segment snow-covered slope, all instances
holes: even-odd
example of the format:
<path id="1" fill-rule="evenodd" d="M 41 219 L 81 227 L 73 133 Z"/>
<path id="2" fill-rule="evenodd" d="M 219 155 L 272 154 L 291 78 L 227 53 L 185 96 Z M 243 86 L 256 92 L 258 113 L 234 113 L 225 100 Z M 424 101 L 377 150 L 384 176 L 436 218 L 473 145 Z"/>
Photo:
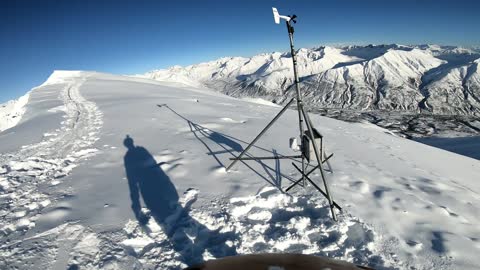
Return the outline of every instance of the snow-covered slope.
<path id="1" fill-rule="evenodd" d="M 479 161 L 404 139 L 374 125 L 361 123 L 348 123 L 311 114 L 312 121 L 325 137 L 327 150 L 334 153 L 328 175 L 334 199 L 343 209 L 337 222 L 331 221 L 326 200 L 311 187 L 297 187 L 289 195 L 281 191 L 299 177 L 290 160 L 239 163 L 228 174 L 224 168 L 270 120 L 281 107 L 235 99 L 213 91 L 144 79 L 88 72 L 54 72 L 46 83 L 32 91 L 22 122 L 0 134 L 0 269 L 173 269 L 205 259 L 235 254 L 269 252 L 296 252 L 328 256 L 385 269 L 476 269 L 479 264 L 480 239 L 480 165 Z M 293 155 L 288 146 L 288 138 L 297 136 L 297 112 L 289 109 L 250 152 L 256 156 Z M 426 56 L 418 51 L 418 64 Z M 396 52 L 388 57 L 402 57 L 402 53 Z"/>
<path id="2" fill-rule="evenodd" d="M 351 46 L 338 48 L 326 47 L 298 50 L 299 73 L 301 77 L 301 87 L 307 97 L 306 103 L 316 108 L 343 108 L 367 110 L 378 109 L 416 112 L 423 110 L 437 114 L 480 114 L 480 89 L 478 65 L 480 54 L 474 50 L 448 46 L 426 45 L 414 46 L 388 45 L 370 46 Z M 218 90 L 230 95 L 263 97 L 280 103 L 285 101 L 284 91 L 293 96 L 291 88 L 293 82 L 292 63 L 289 53 L 280 53 L 276 52 L 245 58 L 240 57 L 224 58 L 209 62 L 185 67 L 177 66 L 169 69 L 152 71 L 143 76 L 162 81 L 179 81 L 194 86 L 202 86 Z"/>
<path id="3" fill-rule="evenodd" d="M 16 100 L 12 100 L 0 105 L 0 132 L 1 132 L 14 126 L 19 123 L 22 117 L 25 112 L 25 108 L 24 108 L 28 101 L 29 97 L 29 93 L 28 93 L 21 97 Z"/>
<path id="4" fill-rule="evenodd" d="M 470 63 L 457 65 L 444 70 L 438 70 L 430 75 L 428 83 L 422 89 L 428 98 L 425 105 L 436 113 L 443 114 L 447 114 L 453 110 L 462 114 L 467 114 L 473 112 L 478 112 L 478 108 L 480 108 L 480 73 L 478 67 L 480 60 L 479 58 Z M 441 104 L 449 104 L 449 107 L 443 106 Z"/>

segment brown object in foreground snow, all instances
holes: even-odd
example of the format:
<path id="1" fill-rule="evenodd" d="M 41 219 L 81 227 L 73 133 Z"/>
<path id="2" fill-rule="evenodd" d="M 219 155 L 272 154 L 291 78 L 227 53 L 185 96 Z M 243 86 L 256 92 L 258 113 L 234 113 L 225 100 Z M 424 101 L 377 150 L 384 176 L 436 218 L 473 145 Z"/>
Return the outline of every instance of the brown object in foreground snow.
<path id="1" fill-rule="evenodd" d="M 186 268 L 185 270 L 328 270 L 348 270 L 371 269 L 366 267 L 359 266 L 343 261 L 322 257 L 310 255 L 296 254 L 255 254 L 251 255 L 247 255 L 227 257 L 209 261 L 199 265 Z"/>

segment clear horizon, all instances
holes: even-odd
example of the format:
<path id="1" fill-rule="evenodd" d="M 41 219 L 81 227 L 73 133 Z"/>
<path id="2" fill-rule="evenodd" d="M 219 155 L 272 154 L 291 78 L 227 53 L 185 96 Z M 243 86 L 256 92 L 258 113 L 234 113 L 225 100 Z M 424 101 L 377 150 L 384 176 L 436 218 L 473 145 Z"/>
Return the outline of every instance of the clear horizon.
<path id="1" fill-rule="evenodd" d="M 425 0 L 421 1 L 407 0 L 400 3 L 376 0 L 355 1 L 347 0 L 340 3 L 336 1 L 201 1 L 110 1 L 77 0 L 67 1 L 48 0 L 43 1 L 8 1 L 0 3 L 0 28 L 2 32 L 0 74 L 2 85 L 0 103 L 16 98 L 45 81 L 54 70 L 92 70 L 120 74 L 136 74 L 177 65 L 184 66 L 231 56 L 248 56 L 275 51 L 288 51 L 288 38 L 283 25 L 274 25 L 270 7 L 275 6 L 283 14 L 295 14 L 299 16 L 296 28 L 296 48 L 339 45 L 398 44 L 408 45 L 431 44 L 473 47 L 480 47 L 480 19 L 477 13 L 480 3 L 468 1 Z"/>

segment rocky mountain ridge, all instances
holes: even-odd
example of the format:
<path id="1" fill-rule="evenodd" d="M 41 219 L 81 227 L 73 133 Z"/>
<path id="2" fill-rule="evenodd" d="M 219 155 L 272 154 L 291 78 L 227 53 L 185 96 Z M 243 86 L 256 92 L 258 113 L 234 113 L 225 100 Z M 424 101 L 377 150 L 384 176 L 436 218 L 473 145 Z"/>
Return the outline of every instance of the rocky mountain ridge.
<path id="1" fill-rule="evenodd" d="M 362 111 L 384 110 L 411 113 L 421 112 L 436 115 L 461 115 L 476 116 L 480 115 L 480 72 L 478 68 L 480 61 L 480 54 L 479 50 L 450 46 L 426 45 L 407 46 L 393 44 L 381 45 L 306 48 L 298 49 L 298 70 L 301 77 L 301 87 L 305 102 L 311 109 L 350 109 Z M 281 104 L 294 95 L 292 64 L 290 53 L 273 52 L 257 55 L 249 58 L 241 57 L 226 57 L 213 61 L 184 67 L 178 66 L 167 69 L 150 71 L 142 76 L 149 78 L 164 81 L 180 82 L 191 86 L 211 88 L 236 97 L 261 97 Z"/>

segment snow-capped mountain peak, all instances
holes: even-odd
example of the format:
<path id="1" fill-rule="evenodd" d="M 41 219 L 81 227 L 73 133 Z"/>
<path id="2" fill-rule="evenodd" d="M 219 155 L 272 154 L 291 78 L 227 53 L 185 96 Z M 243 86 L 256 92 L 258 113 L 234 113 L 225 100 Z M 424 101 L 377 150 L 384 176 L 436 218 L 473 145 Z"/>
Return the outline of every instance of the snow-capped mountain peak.
<path id="1" fill-rule="evenodd" d="M 381 45 L 332 47 L 327 46 L 310 49 L 302 48 L 297 51 L 298 69 L 303 95 L 310 97 L 306 102 L 309 106 L 316 108 L 346 108 L 360 110 L 385 109 L 383 110 L 424 111 L 436 114 L 480 114 L 480 86 L 476 78 L 479 73 L 475 66 L 480 55 L 477 50 L 450 46 L 428 45 L 410 46 L 391 44 Z M 293 85 L 292 62 L 289 53 L 275 52 L 253 56 L 249 58 L 239 57 L 222 58 L 215 61 L 188 66 L 152 71 L 143 76 L 162 81 L 175 81 L 198 87 L 211 88 L 233 96 L 245 96 L 260 97 L 281 103 L 285 98 L 284 93 Z M 451 72 L 455 73 L 457 68 L 468 70 L 465 74 L 457 76 L 444 76 Z M 443 79 L 441 87 L 434 82 Z"/>

